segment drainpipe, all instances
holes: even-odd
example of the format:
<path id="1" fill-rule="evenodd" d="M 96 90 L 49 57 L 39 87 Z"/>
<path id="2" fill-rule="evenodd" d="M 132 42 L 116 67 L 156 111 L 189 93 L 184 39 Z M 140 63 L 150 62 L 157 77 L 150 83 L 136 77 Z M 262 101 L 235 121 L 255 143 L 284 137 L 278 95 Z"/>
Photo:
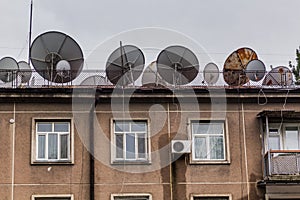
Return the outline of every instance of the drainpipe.
<path id="1" fill-rule="evenodd" d="M 95 97 L 95 101 L 94 104 L 91 105 L 89 116 L 89 141 L 90 159 L 90 200 L 94 200 L 95 198 L 95 192 L 94 188 L 95 182 L 95 172 L 94 155 L 94 121 L 95 109 L 97 105 L 97 101 Z"/>

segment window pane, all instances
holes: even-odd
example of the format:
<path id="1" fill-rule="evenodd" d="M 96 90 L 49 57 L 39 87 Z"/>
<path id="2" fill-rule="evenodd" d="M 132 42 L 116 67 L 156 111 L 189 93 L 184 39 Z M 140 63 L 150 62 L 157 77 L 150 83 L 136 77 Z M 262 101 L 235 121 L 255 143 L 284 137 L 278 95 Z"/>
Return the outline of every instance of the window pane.
<path id="1" fill-rule="evenodd" d="M 194 142 L 195 158 L 198 159 L 205 159 L 207 158 L 207 154 L 206 149 L 207 149 L 206 142 L 206 138 L 204 137 L 195 137 Z"/>
<path id="2" fill-rule="evenodd" d="M 144 122 L 132 122 L 131 125 L 131 131 L 134 131 L 132 132 L 137 131 L 143 132 L 141 131 L 145 132 L 146 130 L 146 123 Z"/>
<path id="3" fill-rule="evenodd" d="M 129 159 L 135 159 L 135 135 L 133 134 L 126 134 L 126 158 Z"/>
<path id="4" fill-rule="evenodd" d="M 37 131 L 40 132 L 52 132 L 52 123 L 42 122 L 38 122 L 37 125 Z"/>
<path id="5" fill-rule="evenodd" d="M 123 158 L 123 134 L 116 134 L 116 158 Z"/>
<path id="6" fill-rule="evenodd" d="M 289 150 L 294 150 L 299 149 L 298 142 L 299 144 L 298 132 L 298 128 L 296 127 L 286 127 L 286 149 Z"/>
<path id="7" fill-rule="evenodd" d="M 69 132 L 69 123 L 67 122 L 63 122 L 59 123 L 55 123 L 54 126 L 54 131 L 57 132 Z"/>
<path id="8" fill-rule="evenodd" d="M 57 134 L 49 134 L 48 137 L 48 158 L 51 159 L 55 159 L 59 158 L 57 156 L 58 151 L 57 148 Z"/>
<path id="9" fill-rule="evenodd" d="M 61 155 L 62 160 L 63 159 L 67 159 L 68 157 L 68 135 L 62 135 L 60 136 L 61 138 L 61 145 L 60 149 L 61 147 L 61 153 L 60 151 Z"/>
<path id="10" fill-rule="evenodd" d="M 280 149 L 280 137 L 278 136 L 271 136 L 273 137 L 269 137 L 269 149 L 278 150 Z"/>
<path id="11" fill-rule="evenodd" d="M 146 158 L 146 153 L 145 155 L 146 151 L 146 146 L 145 142 L 146 142 L 145 138 L 143 134 L 139 134 L 138 137 L 138 158 Z"/>
<path id="12" fill-rule="evenodd" d="M 228 197 L 194 197 L 194 200 L 228 200 Z"/>
<path id="13" fill-rule="evenodd" d="M 210 139 L 210 158 L 213 159 L 224 159 L 223 141 L 223 137 L 219 136 L 211 136 Z"/>
<path id="14" fill-rule="evenodd" d="M 115 122 L 115 131 L 118 132 L 128 132 L 129 130 L 129 122 L 119 122 L 121 121 L 117 122 L 119 121 Z"/>
<path id="15" fill-rule="evenodd" d="M 198 124 L 193 124 L 194 128 L 195 134 L 208 134 L 209 124 L 203 123 L 196 123 Z"/>
<path id="16" fill-rule="evenodd" d="M 45 135 L 39 135 L 38 138 L 38 158 L 45 158 Z"/>

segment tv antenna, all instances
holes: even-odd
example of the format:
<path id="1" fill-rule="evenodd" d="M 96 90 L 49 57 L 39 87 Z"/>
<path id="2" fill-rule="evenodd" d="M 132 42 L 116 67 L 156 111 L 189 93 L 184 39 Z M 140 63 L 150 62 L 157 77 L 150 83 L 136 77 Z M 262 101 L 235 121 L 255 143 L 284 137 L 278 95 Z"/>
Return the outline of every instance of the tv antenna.
<path id="1" fill-rule="evenodd" d="M 184 85 L 189 83 L 194 80 L 198 73 L 199 69 L 199 63 L 197 58 L 193 52 L 187 48 L 182 46 L 174 45 L 176 46 L 170 46 L 166 48 L 160 52 L 157 58 L 157 68 L 158 72 L 163 79 L 167 82 L 174 85 Z"/>
<path id="2" fill-rule="evenodd" d="M 82 70 L 84 61 L 83 54 L 81 49 L 77 42 L 69 36 L 63 33 L 55 31 L 50 31 L 42 34 L 37 37 L 33 42 L 31 46 L 30 54 L 30 58 L 33 65 L 36 71 L 44 78 L 49 81 L 57 83 L 64 83 L 69 82 L 76 78 Z M 70 74 L 67 76 L 61 76 L 63 67 L 65 70 L 65 74 Z"/>
<path id="3" fill-rule="evenodd" d="M 204 80 L 208 85 L 212 85 L 216 83 L 218 81 L 219 77 L 219 70 L 218 66 L 214 63 L 208 63 L 205 67 L 203 71 Z"/>
<path id="4" fill-rule="evenodd" d="M 223 76 L 226 83 L 231 86 L 238 86 L 243 85 L 249 81 L 248 77 L 247 77 L 245 72 L 247 64 L 252 60 L 257 59 L 258 59 L 257 55 L 252 49 L 248 48 L 240 48 L 229 55 L 226 60 L 224 64 L 223 72 Z"/>
<path id="5" fill-rule="evenodd" d="M 106 73 L 107 77 L 110 81 L 112 84 L 117 85 L 124 86 L 133 83 L 134 85 L 134 81 L 138 79 L 142 72 L 144 67 L 145 61 L 145 59 L 143 53 L 138 47 L 131 45 L 122 45 L 122 42 L 120 42 L 120 47 L 113 51 L 110 55 L 107 61 L 106 66 Z"/>

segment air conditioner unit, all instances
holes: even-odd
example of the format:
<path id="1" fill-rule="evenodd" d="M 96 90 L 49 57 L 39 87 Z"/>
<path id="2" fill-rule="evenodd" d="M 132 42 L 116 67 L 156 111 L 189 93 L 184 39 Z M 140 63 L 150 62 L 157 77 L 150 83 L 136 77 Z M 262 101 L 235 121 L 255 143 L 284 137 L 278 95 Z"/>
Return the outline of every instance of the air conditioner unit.
<path id="1" fill-rule="evenodd" d="M 191 141 L 189 140 L 172 140 L 171 143 L 171 152 L 174 153 L 190 153 L 191 151 Z"/>

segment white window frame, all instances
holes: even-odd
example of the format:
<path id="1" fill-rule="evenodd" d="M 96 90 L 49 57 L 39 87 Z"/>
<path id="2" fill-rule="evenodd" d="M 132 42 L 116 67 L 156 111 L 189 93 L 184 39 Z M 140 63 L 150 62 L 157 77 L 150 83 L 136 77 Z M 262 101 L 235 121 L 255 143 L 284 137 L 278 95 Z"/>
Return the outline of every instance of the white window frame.
<path id="1" fill-rule="evenodd" d="M 286 127 L 297 127 L 298 129 L 298 142 L 299 148 L 293 150 L 297 150 L 300 149 L 300 123 L 292 123 L 288 122 L 282 123 L 275 123 L 269 122 L 268 128 L 269 130 L 267 130 L 268 132 L 268 134 L 265 134 L 265 138 L 268 142 L 266 145 L 269 144 L 269 139 L 268 136 L 270 137 L 270 130 L 271 129 L 278 129 L 278 133 L 277 135 L 279 138 L 279 143 L 280 149 L 278 150 L 286 150 L 286 130 L 285 132 Z M 269 149 L 269 146 L 267 146 L 265 147 L 266 153 Z"/>
<path id="2" fill-rule="evenodd" d="M 230 194 L 192 194 L 190 200 L 194 200 L 194 198 L 201 197 L 225 197 L 229 199 L 227 200 L 232 200 L 232 195 Z"/>
<path id="3" fill-rule="evenodd" d="M 151 163 L 151 159 L 150 136 L 150 128 L 149 119 L 143 118 L 135 118 L 131 119 L 111 119 L 111 164 L 125 163 L 134 164 L 147 164 Z M 116 139 L 115 126 L 115 122 L 120 122 L 118 121 L 131 122 L 145 122 L 146 124 L 146 135 L 145 140 L 146 138 L 145 144 L 146 149 L 145 158 L 141 158 L 129 159 L 124 158 L 124 156 L 126 153 L 126 148 L 127 147 L 123 146 L 124 151 L 123 156 L 123 158 L 116 158 Z M 125 143 L 123 139 L 123 145 L 126 145 L 126 141 Z M 136 154 L 138 153 L 137 149 L 135 150 Z M 135 148 L 137 148 L 136 142 L 135 144 Z M 123 132 L 119 132 L 120 134 Z M 137 142 L 137 140 L 134 141 Z M 124 135 L 123 138 L 125 137 Z"/>
<path id="4" fill-rule="evenodd" d="M 190 136 L 192 143 L 192 151 L 190 155 L 190 163 L 193 164 L 229 164 L 230 162 L 229 139 L 229 135 L 228 128 L 227 119 L 220 119 L 203 118 L 199 119 L 189 119 L 189 125 L 190 123 L 189 130 Z M 223 125 L 223 138 L 224 142 L 223 143 L 224 155 L 224 159 L 197 159 L 195 158 L 194 141 L 194 137 L 192 127 L 193 123 L 200 123 L 203 122 L 222 123 Z"/>
<path id="5" fill-rule="evenodd" d="M 72 194 L 52 194 L 54 195 L 50 194 L 46 194 L 44 195 L 32 195 L 31 200 L 36 200 L 38 198 L 70 198 L 70 200 L 74 200 L 74 195 Z"/>
<path id="6" fill-rule="evenodd" d="M 300 194 L 265 194 L 265 200 L 269 200 L 282 199 L 292 199 L 296 200 L 300 198 Z"/>
<path id="7" fill-rule="evenodd" d="M 121 194 L 111 194 L 111 196 L 110 200 L 115 200 L 115 198 L 120 197 L 128 197 L 139 198 L 144 197 L 149 199 L 147 200 L 152 200 L 152 195 L 148 193 L 123 193 Z"/>
<path id="8" fill-rule="evenodd" d="M 74 127 L 73 118 L 71 117 L 48 117 L 46 118 L 32 118 L 32 130 L 31 159 L 31 164 L 74 164 Z M 66 159 L 59 159 L 61 158 L 53 159 L 48 159 L 46 158 L 42 159 L 38 158 L 38 139 L 37 124 L 40 122 L 47 122 L 51 123 L 60 122 L 67 122 L 69 123 L 68 152 L 68 158 Z M 58 145 L 58 153 L 60 150 L 60 145 Z M 47 140 L 46 142 L 46 154 L 47 152 Z M 65 134 L 64 132 L 62 135 Z"/>

